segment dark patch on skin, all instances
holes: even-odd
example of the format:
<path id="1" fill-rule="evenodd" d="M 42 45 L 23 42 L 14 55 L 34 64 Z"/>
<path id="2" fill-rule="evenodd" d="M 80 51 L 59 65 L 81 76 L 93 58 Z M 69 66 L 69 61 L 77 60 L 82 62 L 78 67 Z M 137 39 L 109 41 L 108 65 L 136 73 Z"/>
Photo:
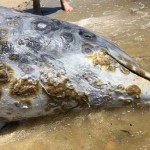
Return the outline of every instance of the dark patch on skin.
<path id="1" fill-rule="evenodd" d="M 41 47 L 40 43 L 32 39 L 30 39 L 26 42 L 26 46 L 34 50 L 35 51 L 39 51 L 39 50 Z"/>
<path id="2" fill-rule="evenodd" d="M 61 29 L 62 28 L 67 30 L 71 30 L 72 27 L 67 24 L 66 23 L 55 19 L 51 19 L 55 25 L 56 26 Z"/>
<path id="3" fill-rule="evenodd" d="M 21 96 L 19 97 L 27 96 L 31 96 L 35 95 L 38 91 L 39 86 L 37 81 L 33 81 L 28 79 L 29 78 L 19 78 L 21 79 L 17 79 L 12 82 L 14 83 L 11 83 L 10 90 L 10 95 L 15 96 Z"/>
<path id="4" fill-rule="evenodd" d="M 35 21 L 32 23 L 34 27 L 35 30 L 37 31 L 44 32 L 42 33 L 47 34 L 51 32 L 51 31 L 55 31 L 61 29 L 53 22 L 52 22 L 44 20 L 39 20 Z"/>
<path id="5" fill-rule="evenodd" d="M 83 44 L 82 47 L 82 53 L 85 54 L 89 54 L 94 52 L 94 47 L 91 45 L 87 43 L 85 44 Z"/>
<path id="6" fill-rule="evenodd" d="M 18 45 L 24 45 L 25 43 L 23 39 L 21 39 L 18 41 Z"/>
<path id="7" fill-rule="evenodd" d="M 24 63 L 28 64 L 29 62 L 28 56 L 27 55 L 23 55 L 25 56 L 20 57 L 20 63 Z"/>
<path id="8" fill-rule="evenodd" d="M 99 89 L 101 89 L 101 87 L 104 83 L 98 78 L 97 77 L 94 73 L 94 72 L 84 70 L 84 75 L 83 73 L 82 78 L 88 82 L 88 84 L 89 84 L 93 87 Z"/>
<path id="9" fill-rule="evenodd" d="M 11 60 L 16 61 L 18 61 L 20 59 L 19 54 L 9 54 L 8 58 Z"/>
<path id="10" fill-rule="evenodd" d="M 0 52 L 1 54 L 6 53 L 13 53 L 14 49 L 13 44 L 7 41 L 0 41 Z"/>
<path id="11" fill-rule="evenodd" d="M 133 97 L 134 98 L 139 99 L 140 98 L 141 90 L 137 85 L 131 85 L 127 87 L 126 90 L 127 94 Z"/>
<path id="12" fill-rule="evenodd" d="M 33 55 L 30 53 L 25 53 L 25 54 L 21 56 L 22 55 L 19 55 L 18 66 L 24 73 L 29 74 L 35 70 L 33 66 L 31 65 L 39 65 L 40 61 L 39 58 L 34 55 Z"/>
<path id="13" fill-rule="evenodd" d="M 18 42 L 19 45 L 25 45 L 29 48 L 33 50 L 35 52 L 36 52 L 40 51 L 42 46 L 38 39 L 34 38 L 26 38 L 24 39 L 20 39 Z"/>
<path id="14" fill-rule="evenodd" d="M 15 17 L 10 17 L 6 18 L 6 22 L 8 26 L 13 27 L 19 26 L 20 22 L 19 24 L 19 20 L 21 20 L 20 16 L 13 16 Z"/>
<path id="15" fill-rule="evenodd" d="M 67 43 L 69 43 L 73 42 L 74 39 L 72 34 L 68 32 L 63 32 L 63 34 L 62 32 L 60 36 L 64 38 Z"/>
<path id="16" fill-rule="evenodd" d="M 24 56 L 23 54 L 21 58 L 26 57 L 27 62 L 23 62 L 29 64 L 33 64 L 38 65 L 41 60 L 41 57 L 40 59 L 36 53 L 34 53 L 34 54 L 30 52 L 25 53 Z"/>
<path id="17" fill-rule="evenodd" d="M 72 34 L 68 32 L 63 32 L 60 34 L 60 38 L 61 37 L 63 41 L 62 40 L 63 46 L 63 52 L 66 52 L 70 50 L 71 44 L 74 40 L 73 34 Z"/>
<path id="18" fill-rule="evenodd" d="M 79 35 L 85 39 L 91 41 L 95 41 L 96 39 L 96 35 L 86 30 L 82 29 L 79 30 Z"/>
<path id="19" fill-rule="evenodd" d="M 104 105 L 102 106 L 107 105 L 109 104 L 110 101 L 111 103 L 111 99 L 110 95 L 103 95 L 103 96 L 97 92 L 93 91 L 94 92 L 91 92 L 88 96 L 90 100 L 90 105 L 93 106 L 97 106 Z"/>
<path id="20" fill-rule="evenodd" d="M 36 52 L 40 51 L 41 47 L 42 47 L 38 40 L 34 39 L 25 39 L 25 42 L 26 46 L 33 50 L 35 52 Z"/>
<path id="21" fill-rule="evenodd" d="M 55 60 L 51 55 L 47 54 L 40 54 L 40 58 L 39 61 L 41 62 L 48 63 L 50 59 L 51 60 Z"/>

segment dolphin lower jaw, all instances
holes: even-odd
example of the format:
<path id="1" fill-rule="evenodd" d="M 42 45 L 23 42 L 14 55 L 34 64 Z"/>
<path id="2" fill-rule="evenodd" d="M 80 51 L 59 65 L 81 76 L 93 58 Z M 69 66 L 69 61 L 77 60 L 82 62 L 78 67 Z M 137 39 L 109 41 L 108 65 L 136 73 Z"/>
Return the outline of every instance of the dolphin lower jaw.
<path id="1" fill-rule="evenodd" d="M 132 105 L 142 104 L 146 104 L 150 103 L 150 95 L 149 91 L 150 89 L 150 85 L 149 81 L 146 80 L 140 77 L 139 78 L 138 82 L 122 84 L 120 84 L 114 88 L 112 96 L 112 101 L 110 101 L 112 105 L 116 106 L 119 105 L 117 106 L 121 105 L 120 106 L 131 104 Z"/>
<path id="2" fill-rule="evenodd" d="M 145 103 L 149 103 L 150 101 L 150 84 L 149 80 L 146 79 L 141 77 L 142 76 L 137 75 L 124 67 L 118 63 L 111 63 L 111 65 L 105 65 L 104 63 L 108 61 L 97 60 L 99 61 L 96 65 L 92 62 L 89 66 L 88 62 L 84 63 L 83 67 L 81 64 L 80 73 L 83 76 L 80 78 L 80 82 L 83 86 L 78 90 L 84 91 L 88 96 L 89 105 L 94 106 L 92 105 L 107 106 L 121 106 L 131 104 Z"/>
<path id="3" fill-rule="evenodd" d="M 89 101 L 90 105 L 112 106 L 121 106 L 131 104 L 146 104 L 150 103 L 150 82 L 147 80 L 135 74 L 131 73 L 128 75 L 120 77 L 117 76 L 119 75 L 117 72 L 117 74 L 114 73 L 113 77 L 111 77 L 110 76 L 110 80 L 107 82 L 110 84 L 106 84 L 102 86 L 101 85 L 101 90 L 97 91 L 91 93 L 89 97 L 90 100 Z M 120 78 L 120 79 L 122 78 L 122 80 L 117 80 Z M 114 77 L 114 76 L 116 75 L 116 77 Z"/>
<path id="4" fill-rule="evenodd" d="M 104 52 L 106 51 L 102 51 L 98 52 L 93 53 L 95 54 L 81 55 L 77 54 L 72 56 L 66 57 L 67 58 L 60 60 L 63 62 L 65 70 L 66 70 L 66 75 L 70 80 L 77 91 L 83 92 L 88 98 L 88 102 L 87 102 L 89 106 L 97 105 L 100 106 L 121 106 L 129 104 L 146 103 L 150 101 L 150 81 L 134 73 L 123 66 L 109 56 Z"/>

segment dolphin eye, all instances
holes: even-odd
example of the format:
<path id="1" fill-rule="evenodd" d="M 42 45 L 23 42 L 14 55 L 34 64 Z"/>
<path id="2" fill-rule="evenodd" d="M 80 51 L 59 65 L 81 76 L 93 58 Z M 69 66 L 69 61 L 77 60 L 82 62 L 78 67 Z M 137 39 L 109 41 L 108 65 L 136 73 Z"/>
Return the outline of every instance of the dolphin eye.
<path id="1" fill-rule="evenodd" d="M 88 31 L 84 30 L 80 30 L 79 33 L 79 35 L 88 40 L 95 40 L 96 39 L 96 35 Z"/>

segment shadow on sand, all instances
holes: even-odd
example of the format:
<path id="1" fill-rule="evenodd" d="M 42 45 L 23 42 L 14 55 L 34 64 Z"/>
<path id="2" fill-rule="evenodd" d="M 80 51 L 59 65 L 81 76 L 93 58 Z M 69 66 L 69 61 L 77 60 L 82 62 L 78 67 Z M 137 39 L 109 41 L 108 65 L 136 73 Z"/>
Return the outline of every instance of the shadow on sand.
<path id="1" fill-rule="evenodd" d="M 63 8 L 59 7 L 52 8 L 48 7 L 43 7 L 41 8 L 42 12 L 43 17 L 44 16 L 49 15 L 55 13 Z M 34 12 L 33 8 L 31 8 L 29 9 L 22 10 L 25 12 L 32 13 L 34 14 Z"/>

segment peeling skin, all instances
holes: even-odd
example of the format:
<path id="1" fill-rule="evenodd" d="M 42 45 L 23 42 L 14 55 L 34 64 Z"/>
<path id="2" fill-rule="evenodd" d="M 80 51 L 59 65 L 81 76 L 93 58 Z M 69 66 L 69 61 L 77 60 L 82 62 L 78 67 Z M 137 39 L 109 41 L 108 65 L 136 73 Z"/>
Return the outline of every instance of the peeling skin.
<path id="1" fill-rule="evenodd" d="M 17 79 L 11 83 L 10 88 L 10 94 L 16 96 L 22 96 L 20 97 L 25 96 L 30 96 L 35 95 L 38 91 L 38 83 L 37 81 L 33 82 L 33 81 L 26 78 L 20 78 L 22 79 Z"/>
<path id="2" fill-rule="evenodd" d="M 116 63 L 110 56 L 106 54 L 106 52 L 102 50 L 103 51 L 95 52 L 94 52 L 91 54 L 86 55 L 86 58 L 91 59 L 89 60 L 93 60 L 92 61 L 95 66 L 98 65 L 103 66 L 101 67 L 106 67 L 106 70 L 114 72 L 116 69 L 114 64 Z"/>
<path id="3" fill-rule="evenodd" d="M 124 74 L 129 75 L 130 73 L 130 71 L 123 66 L 120 66 L 120 71 Z"/>
<path id="4" fill-rule="evenodd" d="M 2 83 L 7 82 L 8 82 L 8 77 L 7 73 L 5 69 L 1 69 L 3 70 L 0 70 L 0 82 L 4 82 Z"/>
<path id="5" fill-rule="evenodd" d="M 14 72 L 12 68 L 4 64 L 0 63 L 0 97 L 1 101 L 5 101 L 3 98 L 1 99 L 3 93 L 3 89 L 5 88 L 10 84 L 11 80 L 11 78 L 12 80 L 14 76 Z"/>
<path id="6" fill-rule="evenodd" d="M 121 90 L 125 90 L 125 86 L 123 84 L 119 84 L 116 88 Z"/>
<path id="7" fill-rule="evenodd" d="M 48 81 L 48 88 L 45 89 L 46 92 L 49 98 L 48 103 L 48 107 L 47 105 L 45 110 L 47 111 L 51 110 L 52 105 L 51 107 L 49 104 L 50 102 L 59 103 L 63 108 L 63 102 L 65 102 L 69 103 L 73 101 L 79 105 L 84 105 L 88 103 L 88 100 L 86 94 L 84 93 L 77 92 L 74 87 L 70 86 L 67 86 L 68 81 L 69 83 L 69 78 L 68 80 L 67 78 L 62 81 L 57 83 L 52 81 L 50 78 Z M 57 102 L 54 101 L 57 99 Z"/>
<path id="8" fill-rule="evenodd" d="M 139 99 L 140 98 L 141 90 L 137 85 L 131 85 L 127 87 L 126 90 L 127 94 L 133 97 L 134 98 Z"/>

